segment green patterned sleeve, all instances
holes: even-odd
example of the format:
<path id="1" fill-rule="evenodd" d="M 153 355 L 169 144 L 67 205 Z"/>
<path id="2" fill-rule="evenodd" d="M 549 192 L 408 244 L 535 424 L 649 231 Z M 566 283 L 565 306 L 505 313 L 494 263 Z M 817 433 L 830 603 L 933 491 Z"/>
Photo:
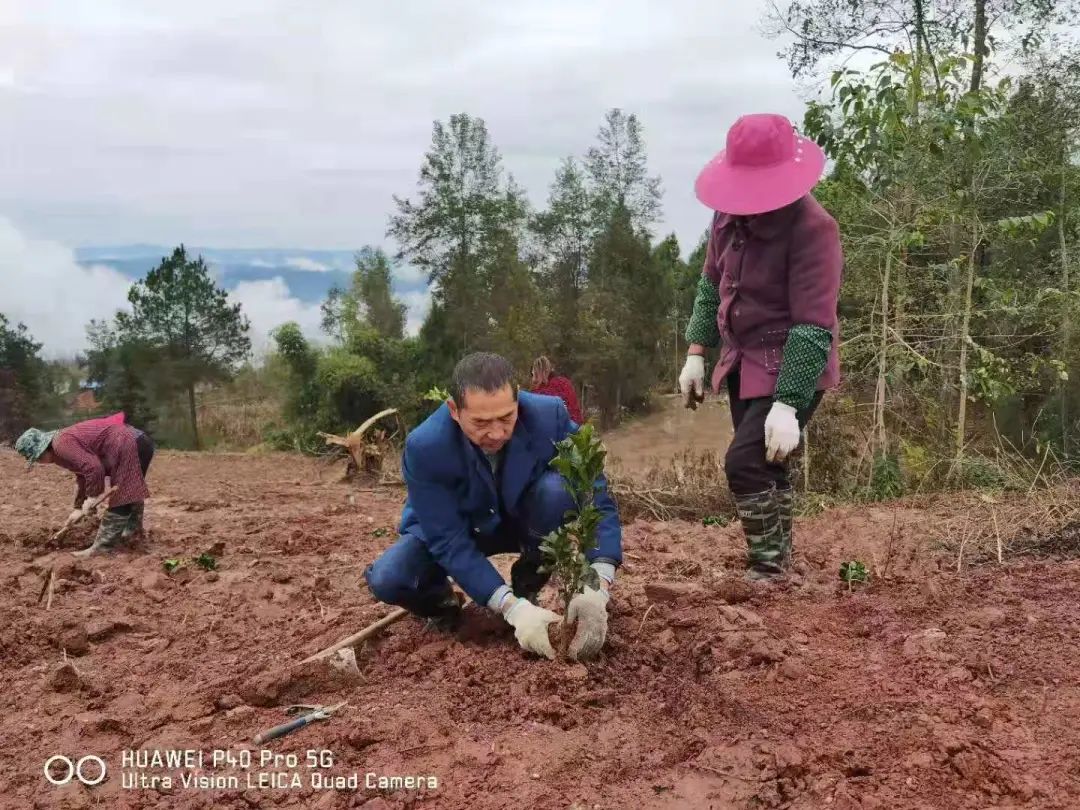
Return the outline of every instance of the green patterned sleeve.
<path id="1" fill-rule="evenodd" d="M 719 307 L 719 295 L 716 287 L 704 273 L 698 283 L 691 316 L 685 331 L 685 338 L 688 343 L 701 345 L 711 348 L 718 346 L 720 341 L 719 330 L 717 324 L 717 314 Z"/>
<path id="2" fill-rule="evenodd" d="M 777 381 L 774 399 L 800 411 L 811 404 L 820 378 L 828 361 L 832 339 L 831 331 L 809 324 L 796 324 L 790 328 L 784 349 L 782 362 Z"/>

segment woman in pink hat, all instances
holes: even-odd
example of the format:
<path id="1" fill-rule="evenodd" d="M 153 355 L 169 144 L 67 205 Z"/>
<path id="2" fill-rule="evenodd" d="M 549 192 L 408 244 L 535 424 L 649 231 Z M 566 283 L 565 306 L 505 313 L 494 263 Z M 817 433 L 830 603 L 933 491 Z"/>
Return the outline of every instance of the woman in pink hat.
<path id="1" fill-rule="evenodd" d="M 726 148 L 701 171 L 694 188 L 699 199 L 714 212 L 705 264 L 686 333 L 690 347 L 679 385 L 689 408 L 704 397 L 704 356 L 706 348 L 722 344 L 721 356 L 711 378 L 716 393 L 726 383 L 735 433 L 725 458 L 725 470 L 747 541 L 749 574 L 755 580 L 780 576 L 790 564 L 793 499 L 786 463 L 825 390 L 839 384 L 837 307 L 843 260 L 837 223 L 809 193 L 822 176 L 826 159 L 818 145 L 798 135 L 787 118 L 769 113 L 742 116 L 727 133 Z"/>

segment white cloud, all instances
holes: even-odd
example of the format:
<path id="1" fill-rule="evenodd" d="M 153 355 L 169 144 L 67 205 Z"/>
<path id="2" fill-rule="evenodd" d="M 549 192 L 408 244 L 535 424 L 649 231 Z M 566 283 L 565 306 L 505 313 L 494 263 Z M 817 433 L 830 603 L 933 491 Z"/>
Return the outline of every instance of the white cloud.
<path id="1" fill-rule="evenodd" d="M 407 306 L 406 332 L 409 336 L 417 334 L 430 308 L 431 300 L 431 294 L 429 289 L 403 292 L 395 296 Z"/>
<path id="2" fill-rule="evenodd" d="M 127 307 L 126 294 L 132 282 L 114 269 L 101 266 L 83 267 L 76 263 L 72 250 L 58 243 L 32 239 L 17 230 L 10 220 L 0 215 L 0 310 L 12 323 L 24 322 L 36 341 L 43 344 L 43 353 L 50 358 L 70 356 L 87 348 L 85 326 L 91 318 L 109 319 L 119 310 Z"/>
<path id="3" fill-rule="evenodd" d="M 284 280 L 280 276 L 267 280 L 240 282 L 229 294 L 230 299 L 241 304 L 243 312 L 251 322 L 250 334 L 254 355 L 258 360 L 274 346 L 270 334 L 275 328 L 291 320 L 299 324 L 303 333 L 311 339 L 319 340 L 321 333 L 321 312 L 319 304 L 307 304 L 293 296 Z"/>
<path id="4" fill-rule="evenodd" d="M 332 269 L 325 264 L 306 257 L 298 257 L 287 258 L 283 264 L 293 269 L 311 272 L 327 272 Z"/>
<path id="5" fill-rule="evenodd" d="M 427 273 L 423 268 L 405 263 L 400 263 L 395 266 L 393 270 L 393 277 L 395 281 L 404 286 L 408 287 L 412 287 L 428 283 L 428 277 Z"/>
<path id="6" fill-rule="evenodd" d="M 345 2 L 306 4 L 276 0 L 195 0 L 167 5 L 126 0 L 63 4 L 10 0 L 0 6 L 0 156 L 0 205 L 15 221 L 69 244 L 186 243 L 217 246 L 343 248 L 383 244 L 394 195 L 414 195 L 421 159 L 431 140 L 431 122 L 461 111 L 484 117 L 505 164 L 537 205 L 542 205 L 560 159 L 590 146 L 606 109 L 616 105 L 639 114 L 645 129 L 652 170 L 664 178 L 666 222 L 691 247 L 710 218 L 692 195 L 698 168 L 722 147 L 725 129 L 743 112 L 773 110 L 799 118 L 804 107 L 773 42 L 759 34 L 764 3 L 647 2 L 642 0 L 551 1 L 527 6 L 476 0 L 450 4 L 428 0 L 391 4 Z M 80 122 L 78 127 L 57 127 L 57 120 Z"/>

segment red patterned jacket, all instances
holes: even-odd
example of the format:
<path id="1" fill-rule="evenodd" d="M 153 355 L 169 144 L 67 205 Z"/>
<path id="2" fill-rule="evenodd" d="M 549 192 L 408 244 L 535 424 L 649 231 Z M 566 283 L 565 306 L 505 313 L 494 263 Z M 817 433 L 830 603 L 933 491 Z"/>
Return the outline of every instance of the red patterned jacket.
<path id="1" fill-rule="evenodd" d="M 105 476 L 117 490 L 110 498 L 109 507 L 113 508 L 146 500 L 150 494 L 143 477 L 138 454 L 135 429 L 127 425 L 119 424 L 112 418 L 83 421 L 60 431 L 52 440 L 51 447 L 57 464 L 76 474 L 78 487 L 75 504 L 79 508 L 86 498 L 98 496 L 105 490 Z"/>
<path id="2" fill-rule="evenodd" d="M 533 388 L 532 393 L 558 397 L 562 399 L 566 406 L 572 421 L 579 425 L 583 423 L 581 410 L 573 384 L 568 378 L 562 375 L 552 374 L 546 383 Z"/>

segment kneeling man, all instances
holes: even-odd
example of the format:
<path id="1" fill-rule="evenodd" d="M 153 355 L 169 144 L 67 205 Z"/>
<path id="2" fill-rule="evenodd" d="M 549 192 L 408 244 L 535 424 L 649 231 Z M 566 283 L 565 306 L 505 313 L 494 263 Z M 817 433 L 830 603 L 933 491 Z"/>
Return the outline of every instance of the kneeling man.
<path id="1" fill-rule="evenodd" d="M 461 610 L 452 593 L 448 575 L 477 603 L 501 614 L 515 629 L 516 640 L 528 651 L 554 658 L 547 627 L 561 617 L 536 605 L 537 596 L 548 577 L 539 570 L 544 563 L 539 547 L 544 536 L 558 528 L 574 505 L 559 474 L 550 469 L 556 443 L 577 430 L 560 398 L 518 392 L 511 363 L 496 354 L 478 353 L 463 358 L 452 373 L 451 398 L 407 437 L 402 466 L 408 493 L 401 520 L 398 540 L 365 571 L 366 582 L 377 600 L 401 606 L 447 630 L 455 626 Z M 580 660 L 596 656 L 606 640 L 608 592 L 621 559 L 621 530 L 617 509 L 602 477 L 595 501 L 603 516 L 598 528 L 598 545 L 589 560 L 599 575 L 600 591 L 587 588 L 570 603 L 570 618 L 577 623 L 569 654 Z M 496 553 L 518 553 L 509 587 L 487 557 Z"/>

